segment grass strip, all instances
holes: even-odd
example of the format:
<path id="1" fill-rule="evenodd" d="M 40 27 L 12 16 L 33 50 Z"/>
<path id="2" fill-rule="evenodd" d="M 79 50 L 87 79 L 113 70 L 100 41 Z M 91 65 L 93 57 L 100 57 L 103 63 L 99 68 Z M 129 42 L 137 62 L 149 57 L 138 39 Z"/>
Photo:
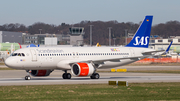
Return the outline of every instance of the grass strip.
<path id="1" fill-rule="evenodd" d="M 68 85 L 47 85 L 17 86 L 0 86 L 0 101 L 15 100 L 27 101 L 40 100 L 44 100 L 48 101 L 50 100 L 57 101 L 61 100 L 62 101 L 109 101 L 126 101 L 155 100 L 179 100 L 180 98 L 180 92 L 179 87 L 180 89 L 180 83 L 130 83 L 128 87 L 118 86 L 112 86 L 105 84 L 92 84 Z"/>
<path id="2" fill-rule="evenodd" d="M 1 68 L 0 69 L 1 70 L 16 70 L 18 69 L 6 68 L 8 67 L 3 67 Z"/>

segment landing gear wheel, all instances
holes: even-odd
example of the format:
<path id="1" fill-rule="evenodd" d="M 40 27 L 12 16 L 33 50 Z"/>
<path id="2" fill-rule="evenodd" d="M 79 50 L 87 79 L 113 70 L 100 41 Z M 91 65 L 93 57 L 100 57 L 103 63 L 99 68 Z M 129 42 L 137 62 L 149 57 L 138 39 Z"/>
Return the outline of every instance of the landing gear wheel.
<path id="1" fill-rule="evenodd" d="M 29 76 L 25 76 L 25 80 L 30 80 L 32 78 Z"/>
<path id="2" fill-rule="evenodd" d="M 97 73 L 94 74 L 95 79 L 99 79 L 100 75 Z"/>
<path id="3" fill-rule="evenodd" d="M 100 75 L 98 73 L 93 73 L 95 74 L 91 74 L 93 75 L 89 77 L 92 79 L 99 79 Z"/>
<path id="4" fill-rule="evenodd" d="M 66 73 L 65 73 L 62 75 L 63 79 L 66 79 Z"/>
<path id="5" fill-rule="evenodd" d="M 63 79 L 71 79 L 71 74 L 69 73 L 65 73 L 62 75 Z"/>
<path id="6" fill-rule="evenodd" d="M 71 79 L 71 74 L 69 73 L 67 73 L 66 76 L 67 79 Z"/>

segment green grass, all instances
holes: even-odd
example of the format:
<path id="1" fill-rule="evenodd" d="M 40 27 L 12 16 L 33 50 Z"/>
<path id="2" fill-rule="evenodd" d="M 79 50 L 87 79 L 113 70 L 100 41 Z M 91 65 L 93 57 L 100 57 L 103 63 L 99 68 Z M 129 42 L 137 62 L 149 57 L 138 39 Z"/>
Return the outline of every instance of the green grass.
<path id="1" fill-rule="evenodd" d="M 134 101 L 155 100 L 180 100 L 180 92 L 179 87 L 180 89 L 180 83 L 130 83 L 128 87 L 116 86 L 112 86 L 105 84 L 95 84 L 89 85 L 91 84 L 81 85 L 48 85 L 28 86 L 0 86 L 0 101 L 14 100 L 19 101 L 19 100 L 24 101 L 44 100 L 47 101 L 51 100 L 56 101 L 120 101 L 118 100 L 125 101 Z"/>
<path id="2" fill-rule="evenodd" d="M 0 68 L 0 70 L 17 70 L 15 69 L 4 67 L 5 68 Z"/>
<path id="3" fill-rule="evenodd" d="M 5 65 L 4 62 L 0 62 L 0 65 Z"/>

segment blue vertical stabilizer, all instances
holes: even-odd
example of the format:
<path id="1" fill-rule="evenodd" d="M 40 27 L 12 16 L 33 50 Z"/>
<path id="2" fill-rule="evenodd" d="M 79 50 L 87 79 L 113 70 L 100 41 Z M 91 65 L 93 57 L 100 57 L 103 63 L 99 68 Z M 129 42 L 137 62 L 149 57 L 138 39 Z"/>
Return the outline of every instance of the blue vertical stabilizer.
<path id="1" fill-rule="evenodd" d="M 146 16 L 144 20 L 141 24 L 137 31 L 136 32 L 133 38 L 129 44 L 125 46 L 128 47 L 137 47 L 148 48 L 149 44 L 150 35 L 152 23 L 153 16 Z"/>

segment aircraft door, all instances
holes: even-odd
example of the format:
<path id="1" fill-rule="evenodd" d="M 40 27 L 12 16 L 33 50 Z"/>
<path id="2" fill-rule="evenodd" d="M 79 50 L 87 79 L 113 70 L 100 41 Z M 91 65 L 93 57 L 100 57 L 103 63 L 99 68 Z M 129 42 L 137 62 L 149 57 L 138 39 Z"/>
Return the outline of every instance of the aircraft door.
<path id="1" fill-rule="evenodd" d="M 131 56 L 135 56 L 135 53 L 133 49 L 131 48 L 130 47 Z"/>
<path id="2" fill-rule="evenodd" d="M 32 57 L 32 61 L 37 61 L 37 57 L 36 52 L 34 49 L 30 49 L 30 50 Z"/>

